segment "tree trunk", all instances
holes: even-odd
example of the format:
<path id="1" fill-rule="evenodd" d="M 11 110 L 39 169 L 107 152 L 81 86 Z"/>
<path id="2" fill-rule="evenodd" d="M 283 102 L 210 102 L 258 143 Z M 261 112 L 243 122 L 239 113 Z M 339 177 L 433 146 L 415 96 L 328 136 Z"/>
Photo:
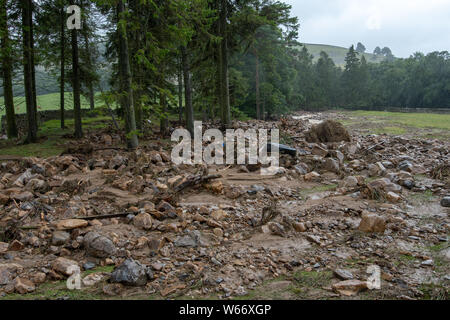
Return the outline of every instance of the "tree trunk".
<path id="1" fill-rule="evenodd" d="M 66 21 L 65 17 L 66 17 L 64 5 L 63 4 L 60 12 L 61 16 L 60 37 L 61 37 L 60 46 L 60 60 L 61 58 L 60 65 L 60 121 L 61 129 L 65 129 L 65 29 Z"/>
<path id="2" fill-rule="evenodd" d="M 87 79 L 87 86 L 89 93 L 90 110 L 94 110 L 95 108 L 95 96 L 92 79 L 91 80 L 90 74 Z M 88 68 L 90 71 L 93 68 L 92 63 L 90 48 L 88 36 L 86 32 L 84 34 L 85 45 L 85 49 L 87 54 L 87 58 Z"/>
<path id="3" fill-rule="evenodd" d="M 227 32 L 227 0 L 221 0 L 220 5 L 221 6 L 220 10 L 219 25 L 220 35 L 222 38 L 220 45 L 220 67 L 221 71 L 220 74 L 221 98 L 222 120 L 224 126 L 229 127 L 231 123 L 231 113 L 229 91 L 228 64 Z"/>
<path id="4" fill-rule="evenodd" d="M 37 142 L 37 122 L 36 107 L 34 102 L 32 77 L 33 73 L 32 70 L 33 66 L 31 38 L 31 31 L 33 27 L 31 18 L 32 12 L 32 0 L 23 0 L 21 3 L 22 10 L 23 54 L 24 80 L 24 87 L 26 104 L 28 125 L 28 134 L 26 142 L 31 143 Z"/>
<path id="5" fill-rule="evenodd" d="M 167 101 L 166 96 L 163 92 L 161 95 L 160 93 L 160 104 L 162 107 L 162 111 L 163 115 L 160 120 L 160 133 L 164 136 L 166 136 L 168 132 L 168 128 L 169 124 L 168 117 L 166 116 L 167 110 Z"/>
<path id="6" fill-rule="evenodd" d="M 181 49 L 182 57 L 182 63 L 184 79 L 185 91 L 185 109 L 186 125 L 187 129 L 191 134 L 192 138 L 194 134 L 194 116 L 192 98 L 192 88 L 191 84 L 190 71 L 189 60 L 186 47 L 183 46 Z"/>
<path id="7" fill-rule="evenodd" d="M 80 96 L 81 92 L 80 88 L 79 69 L 79 60 L 78 37 L 78 30 L 74 28 L 71 32 L 72 59 L 72 84 L 73 88 L 74 108 L 74 116 L 75 130 L 74 135 L 76 139 L 82 138 L 83 137 L 81 117 L 81 105 Z M 75 2 L 71 0 L 70 3 L 72 6 Z"/>
<path id="8" fill-rule="evenodd" d="M 128 42 L 127 38 L 126 27 L 122 29 L 118 23 L 119 49 L 119 58 L 120 76 L 121 90 L 125 97 L 121 100 L 123 109 L 125 113 L 125 117 L 127 132 L 127 140 L 128 148 L 133 149 L 138 148 L 138 139 L 136 129 L 135 112 L 133 102 L 132 80 L 128 48 Z M 119 0 L 117 6 L 118 20 L 120 21 L 122 14 L 124 11 L 124 5 L 123 0 Z"/>
<path id="9" fill-rule="evenodd" d="M 178 76 L 178 97 L 179 119 L 179 123 L 181 124 L 183 120 L 183 76 L 183 71 L 181 61 L 180 62 Z"/>
<path id="10" fill-rule="evenodd" d="M 32 74 L 32 82 L 33 94 L 34 106 L 37 117 L 38 117 L 37 102 L 36 80 L 35 64 L 35 60 L 34 39 L 34 28 L 30 28 L 30 40 L 32 68 L 31 70 Z M 34 4 L 32 0 L 30 2 L 30 6 L 29 25 L 33 26 L 33 22 L 32 17 L 33 19 Z M 38 124 L 36 121 L 36 126 L 38 126 Z"/>
<path id="11" fill-rule="evenodd" d="M 256 97 L 256 111 L 257 119 L 260 120 L 261 120 L 261 113 L 260 96 L 259 69 L 259 59 L 255 47 L 254 50 L 254 54 L 256 63 L 255 64 L 256 71 L 255 73 L 255 77 Z"/>
<path id="12" fill-rule="evenodd" d="M 0 51 L 1 55 L 2 65 L 4 95 L 4 99 L 6 115 L 6 122 L 7 126 L 6 131 L 9 139 L 14 138 L 18 136 L 18 132 L 16 124 L 14 105 L 13 96 L 12 73 L 11 68 L 12 70 L 11 48 L 9 48 L 9 37 L 7 9 L 7 0 L 0 0 L 0 31 L 2 34 Z"/>

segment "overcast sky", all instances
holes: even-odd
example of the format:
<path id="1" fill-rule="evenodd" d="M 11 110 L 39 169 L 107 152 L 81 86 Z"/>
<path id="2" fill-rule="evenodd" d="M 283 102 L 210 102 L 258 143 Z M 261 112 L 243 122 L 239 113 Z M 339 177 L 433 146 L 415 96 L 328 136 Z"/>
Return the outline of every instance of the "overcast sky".
<path id="1" fill-rule="evenodd" d="M 299 41 L 304 43 L 327 44 L 347 47 L 360 41 L 366 46 L 368 52 L 372 52 L 376 46 L 389 46 L 396 57 L 408 57 L 417 50 L 426 53 L 434 51 L 450 51 L 450 0 L 281 0 L 292 5 L 292 14 L 298 17 L 300 22 L 300 30 Z"/>

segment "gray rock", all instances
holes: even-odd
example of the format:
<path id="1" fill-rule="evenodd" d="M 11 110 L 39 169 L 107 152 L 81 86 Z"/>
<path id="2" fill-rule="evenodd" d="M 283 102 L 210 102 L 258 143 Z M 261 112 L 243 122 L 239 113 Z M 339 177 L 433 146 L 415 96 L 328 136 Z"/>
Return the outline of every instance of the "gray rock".
<path id="1" fill-rule="evenodd" d="M 413 166 L 409 161 L 405 160 L 401 162 L 398 166 L 398 168 L 399 170 L 411 172 L 411 171 L 413 167 Z"/>
<path id="2" fill-rule="evenodd" d="M 95 268 L 96 264 L 93 262 L 87 262 L 83 264 L 83 269 L 86 270 L 90 270 L 94 268 Z"/>
<path id="3" fill-rule="evenodd" d="M 194 247 L 203 246 L 207 244 L 202 236 L 202 235 L 199 230 L 195 230 L 193 231 L 188 231 L 186 235 L 178 237 L 174 242 L 174 245 L 178 247 Z"/>
<path id="4" fill-rule="evenodd" d="M 53 233 L 52 240 L 52 244 L 56 246 L 60 245 L 64 245 L 70 238 L 70 234 L 68 232 L 62 231 L 56 231 Z"/>
<path id="5" fill-rule="evenodd" d="M 447 196 L 442 199 L 440 204 L 442 205 L 440 206 L 446 207 L 450 207 L 450 196 Z"/>
<path id="6" fill-rule="evenodd" d="M 334 270 L 334 275 L 338 278 L 342 280 L 350 280 L 354 278 L 353 274 L 350 271 L 342 269 L 338 269 Z"/>
<path id="7" fill-rule="evenodd" d="M 113 242 L 107 237 L 99 234 L 95 232 L 89 232 L 84 238 L 84 245 L 88 254 L 99 258 L 106 258 L 111 256 L 115 254 L 117 250 Z"/>
<path id="8" fill-rule="evenodd" d="M 118 267 L 112 272 L 110 281 L 114 283 L 119 283 L 130 286 L 144 286 L 147 282 L 147 277 L 148 268 L 139 263 L 139 262 L 132 259 L 127 259 Z"/>

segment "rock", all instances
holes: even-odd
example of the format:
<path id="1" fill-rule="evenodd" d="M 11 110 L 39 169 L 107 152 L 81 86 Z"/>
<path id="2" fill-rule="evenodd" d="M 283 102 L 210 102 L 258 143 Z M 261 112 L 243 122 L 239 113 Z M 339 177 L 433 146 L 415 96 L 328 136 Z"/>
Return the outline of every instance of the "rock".
<path id="1" fill-rule="evenodd" d="M 389 179 L 385 178 L 381 178 L 373 181 L 367 184 L 367 186 L 372 193 L 372 194 L 385 197 L 388 192 L 400 193 L 402 189 L 401 186 L 391 182 Z"/>
<path id="2" fill-rule="evenodd" d="M 305 232 L 307 229 L 305 225 L 303 224 L 305 223 L 298 222 L 294 222 L 293 225 L 294 229 L 298 232 Z"/>
<path id="3" fill-rule="evenodd" d="M 413 166 L 409 161 L 405 160 L 401 162 L 400 162 L 398 166 L 398 169 L 404 171 L 411 172 L 413 168 Z"/>
<path id="4" fill-rule="evenodd" d="M 0 205 L 5 205 L 10 201 L 10 197 L 1 193 L 0 194 Z"/>
<path id="5" fill-rule="evenodd" d="M 321 178 L 320 174 L 314 171 L 305 175 L 304 178 L 305 181 L 318 182 L 319 182 Z"/>
<path id="6" fill-rule="evenodd" d="M 386 199 L 391 202 L 395 203 L 400 202 L 401 198 L 399 195 L 393 192 L 388 192 L 386 195 Z"/>
<path id="7" fill-rule="evenodd" d="M 66 276 L 70 276 L 75 273 L 80 271 L 80 269 L 77 262 L 66 258 L 60 257 L 59 257 L 51 265 L 53 270 L 57 272 Z"/>
<path id="8" fill-rule="evenodd" d="M 50 189 L 50 188 L 49 184 L 45 181 L 40 179 L 35 178 L 33 179 L 32 179 L 27 183 L 26 188 L 35 192 L 44 193 L 48 192 Z"/>
<path id="9" fill-rule="evenodd" d="M 214 228 L 213 231 L 214 235 L 215 235 L 220 238 L 222 238 L 224 233 L 222 229 L 220 228 Z"/>
<path id="10" fill-rule="evenodd" d="M 110 283 L 112 284 L 107 284 L 103 286 L 102 290 L 104 294 L 111 296 L 115 296 L 120 295 L 123 291 L 124 290 L 123 286 L 119 283 Z"/>
<path id="11" fill-rule="evenodd" d="M 23 268 L 20 264 L 12 263 L 7 263 L 5 264 L 0 264 L 0 285 L 6 285 L 12 282 L 17 276 L 19 273 L 23 272 Z"/>
<path id="12" fill-rule="evenodd" d="M 223 183 L 220 181 L 214 181 L 206 185 L 206 187 L 207 189 L 212 191 L 213 193 L 220 194 L 223 192 L 224 188 Z"/>
<path id="13" fill-rule="evenodd" d="M 216 210 L 211 213 L 211 217 L 216 220 L 219 221 L 223 220 L 227 217 L 227 213 L 223 210 L 219 209 L 220 210 Z"/>
<path id="14" fill-rule="evenodd" d="M 308 241 L 315 243 L 319 245 L 321 245 L 321 242 L 320 237 L 313 235 L 307 235 L 306 238 Z"/>
<path id="15" fill-rule="evenodd" d="M 70 234 L 64 231 L 56 231 L 53 233 L 52 240 L 52 244 L 57 246 L 59 245 L 63 245 L 68 242 L 70 238 Z"/>
<path id="16" fill-rule="evenodd" d="M 137 261 L 130 259 L 126 259 L 120 266 L 115 269 L 111 275 L 110 281 L 113 283 L 119 283 L 130 286 L 143 286 L 147 283 L 147 279 L 146 268 Z"/>
<path id="17" fill-rule="evenodd" d="M 353 188 L 358 186 L 358 181 L 356 177 L 352 176 L 348 176 L 343 180 L 341 181 L 340 186 L 340 187 L 349 188 Z"/>
<path id="18" fill-rule="evenodd" d="M 93 286 L 102 281 L 106 276 L 104 273 L 92 273 L 83 278 L 82 282 L 84 286 L 88 287 Z"/>
<path id="19" fill-rule="evenodd" d="M 442 207 L 450 207 L 450 196 L 447 196 L 443 198 L 440 203 Z"/>
<path id="20" fill-rule="evenodd" d="M 139 213 L 133 220 L 133 225 L 137 227 L 138 228 L 146 230 L 150 230 L 152 227 L 153 222 L 152 221 L 152 217 L 147 213 Z"/>
<path id="21" fill-rule="evenodd" d="M 36 289 L 34 283 L 28 279 L 22 278 L 17 277 L 14 281 L 14 287 L 16 292 L 20 294 L 25 294 L 33 292 Z"/>
<path id="22" fill-rule="evenodd" d="M 161 212 L 165 213 L 169 218 L 177 218 L 178 216 L 176 210 L 172 205 L 165 201 L 161 201 L 157 207 L 156 209 Z"/>
<path id="23" fill-rule="evenodd" d="M 339 173 L 340 166 L 338 161 L 332 158 L 326 158 L 323 164 L 323 169 L 331 172 L 338 173 Z"/>
<path id="24" fill-rule="evenodd" d="M 15 200 L 21 202 L 30 201 L 34 199 L 34 194 L 28 191 L 25 191 L 17 194 L 13 194 L 12 197 Z"/>
<path id="25" fill-rule="evenodd" d="M 426 266 L 432 266 L 433 264 L 433 260 L 431 259 L 430 259 L 423 261 L 421 264 L 421 265 Z"/>
<path id="26" fill-rule="evenodd" d="M 61 220 L 56 223 L 56 228 L 59 230 L 71 230 L 73 229 L 87 227 L 88 225 L 88 221 L 80 219 L 68 219 L 66 220 Z"/>
<path id="27" fill-rule="evenodd" d="M 6 253 L 8 251 L 8 247 L 9 247 L 8 243 L 2 242 L 0 242 L 0 254 Z"/>
<path id="28" fill-rule="evenodd" d="M 37 272 L 33 274 L 31 279 L 33 283 L 38 284 L 44 283 L 46 279 L 46 274 L 43 272 Z"/>
<path id="29" fill-rule="evenodd" d="M 95 257 L 102 258 L 106 258 L 111 256 L 115 254 L 117 249 L 112 241 L 107 237 L 95 232 L 90 232 L 85 235 L 83 242 L 87 253 Z"/>
<path id="30" fill-rule="evenodd" d="M 24 244 L 17 240 L 13 240 L 15 241 L 11 242 L 8 248 L 8 250 L 13 251 L 19 251 L 23 250 L 25 246 L 24 245 Z"/>
<path id="31" fill-rule="evenodd" d="M 328 150 L 323 148 L 318 145 L 314 145 L 312 151 L 310 152 L 314 155 L 317 155 L 323 157 L 324 157 L 328 154 Z"/>
<path id="32" fill-rule="evenodd" d="M 336 277 L 342 280 L 351 280 L 353 279 L 353 275 L 350 271 L 342 269 L 337 269 L 333 272 Z"/>
<path id="33" fill-rule="evenodd" d="M 174 245 L 178 247 L 195 247 L 207 245 L 207 244 L 200 231 L 196 230 L 192 231 L 188 231 L 186 235 L 182 236 L 180 236 L 174 241 Z"/>
<path id="34" fill-rule="evenodd" d="M 83 264 L 83 269 L 86 270 L 90 270 L 94 268 L 95 268 L 96 264 L 93 262 L 87 262 Z"/>
<path id="35" fill-rule="evenodd" d="M 332 288 L 335 292 L 348 296 L 356 295 L 359 292 L 363 290 L 367 289 L 367 282 L 358 280 L 346 280 L 334 284 L 333 283 Z"/>
<path id="36" fill-rule="evenodd" d="M 363 213 L 362 218 L 362 219 L 359 225 L 358 230 L 365 232 L 373 232 L 384 233 L 384 232 L 386 228 L 386 222 L 384 218 L 375 214 L 369 213 Z"/>
<path id="37" fill-rule="evenodd" d="M 309 167 L 304 163 L 299 163 L 298 165 L 294 166 L 295 171 L 299 174 L 301 175 L 305 175 L 306 174 L 309 172 Z"/>

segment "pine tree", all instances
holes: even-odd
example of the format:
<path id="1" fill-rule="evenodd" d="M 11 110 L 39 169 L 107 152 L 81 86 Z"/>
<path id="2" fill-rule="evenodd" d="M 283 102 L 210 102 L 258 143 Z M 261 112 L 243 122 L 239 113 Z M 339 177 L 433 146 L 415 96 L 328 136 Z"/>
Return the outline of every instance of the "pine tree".
<path id="1" fill-rule="evenodd" d="M 4 94 L 4 98 L 6 114 L 6 122 L 7 126 L 6 130 L 8 138 L 14 138 L 18 136 L 18 132 L 16 124 L 13 96 L 12 71 L 12 62 L 11 53 L 12 49 L 10 45 L 7 6 L 7 0 L 0 0 L 0 40 L 1 44 L 0 49 L 0 56 L 2 63 L 2 70 Z"/>

